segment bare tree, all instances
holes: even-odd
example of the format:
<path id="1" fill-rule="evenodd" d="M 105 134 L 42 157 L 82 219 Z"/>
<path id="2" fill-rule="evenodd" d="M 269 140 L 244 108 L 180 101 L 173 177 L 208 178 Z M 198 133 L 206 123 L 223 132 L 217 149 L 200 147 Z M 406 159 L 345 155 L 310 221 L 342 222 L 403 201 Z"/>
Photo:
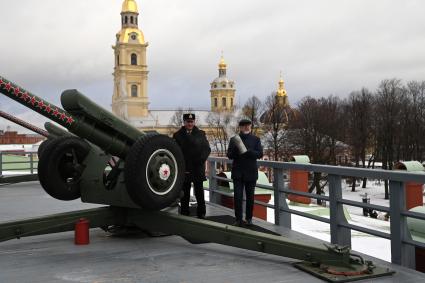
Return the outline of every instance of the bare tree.
<path id="1" fill-rule="evenodd" d="M 252 122 L 252 131 L 255 135 L 257 132 L 258 127 L 259 129 L 260 123 L 260 116 L 263 111 L 263 104 L 259 98 L 255 96 L 251 96 L 244 105 L 242 109 L 242 112 L 245 117 L 249 118 Z"/>
<path id="2" fill-rule="evenodd" d="M 347 128 L 345 141 L 350 145 L 352 154 L 355 162 L 355 167 L 359 167 L 360 160 L 364 169 L 366 166 L 366 152 L 371 143 L 372 127 L 372 121 L 371 117 L 372 107 L 372 95 L 366 88 L 362 88 L 359 92 L 352 92 L 348 99 L 346 101 L 344 106 L 346 122 L 346 128 Z M 355 191 L 356 178 L 353 178 L 352 185 L 352 191 Z M 366 188 L 366 177 L 363 180 L 363 188 Z M 369 161 L 368 168 L 370 165 L 370 159 Z"/>
<path id="3" fill-rule="evenodd" d="M 228 142 L 231 135 L 235 133 L 236 128 L 233 113 L 229 112 L 210 112 L 206 118 L 206 122 L 210 130 L 208 136 L 210 143 L 213 147 L 213 151 L 219 156 L 226 156 L 228 146 Z"/>
<path id="4" fill-rule="evenodd" d="M 299 129 L 299 135 L 298 139 L 303 148 L 304 153 L 311 157 L 312 163 L 325 164 L 336 164 L 336 154 L 337 142 L 343 134 L 343 113 L 340 100 L 336 97 L 330 96 L 327 98 L 316 99 L 311 97 L 305 97 L 298 106 L 296 118 L 291 124 L 291 128 Z M 312 185 L 309 190 L 311 192 L 315 190 L 317 194 L 322 194 L 322 187 L 320 183 L 321 177 L 321 172 L 315 172 Z"/>
<path id="5" fill-rule="evenodd" d="M 401 80 L 393 78 L 395 79 L 389 79 L 383 80 L 380 84 L 376 94 L 375 108 L 377 123 L 376 122 L 379 143 L 382 156 L 382 168 L 385 169 L 391 170 L 393 166 L 393 162 L 395 161 L 395 147 L 397 131 L 399 131 L 400 122 L 401 104 L 404 99 L 404 94 L 401 82 Z M 385 180 L 385 199 L 389 198 L 388 180 Z"/>
<path id="6" fill-rule="evenodd" d="M 285 154 L 283 147 L 285 139 L 285 135 L 284 131 L 287 126 L 289 118 L 292 114 L 291 108 L 285 106 L 276 99 L 276 93 L 273 93 L 267 97 L 264 105 L 265 111 L 261 118 L 261 122 L 263 122 L 265 131 L 264 140 L 266 151 L 270 159 L 277 161 L 282 160 Z"/>

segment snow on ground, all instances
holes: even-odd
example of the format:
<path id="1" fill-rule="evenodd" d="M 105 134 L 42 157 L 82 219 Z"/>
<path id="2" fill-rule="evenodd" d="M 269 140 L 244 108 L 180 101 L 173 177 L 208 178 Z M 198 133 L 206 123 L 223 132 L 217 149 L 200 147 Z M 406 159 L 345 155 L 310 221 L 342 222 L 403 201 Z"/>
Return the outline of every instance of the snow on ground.
<path id="1" fill-rule="evenodd" d="M 351 233 L 352 249 L 359 252 L 390 262 L 391 256 L 390 240 L 352 230 Z M 384 182 L 368 181 L 365 189 L 357 185 L 355 193 L 351 191 L 351 185 L 342 184 L 343 194 L 343 198 L 345 199 L 362 202 L 362 194 L 367 193 L 370 198 L 370 203 L 388 207 L 389 205 L 389 200 L 385 200 L 384 195 Z M 291 215 L 292 225 L 292 229 L 298 232 L 326 241 L 330 242 L 330 225 L 326 223 L 296 215 Z M 344 205 L 350 216 L 349 223 L 359 226 L 387 233 L 390 233 L 390 222 L 384 220 L 384 213 L 380 213 L 379 219 L 375 219 L 363 216 L 363 208 Z M 291 209 L 307 212 L 310 210 L 316 210 L 322 207 L 315 204 L 308 206 L 295 206 L 290 204 Z M 274 210 L 271 208 L 267 208 L 267 221 L 274 224 Z M 273 194 L 269 203 L 274 205 Z M 209 192 L 206 192 L 206 199 L 209 200 Z M 320 216 L 328 218 L 330 216 L 322 215 Z"/>

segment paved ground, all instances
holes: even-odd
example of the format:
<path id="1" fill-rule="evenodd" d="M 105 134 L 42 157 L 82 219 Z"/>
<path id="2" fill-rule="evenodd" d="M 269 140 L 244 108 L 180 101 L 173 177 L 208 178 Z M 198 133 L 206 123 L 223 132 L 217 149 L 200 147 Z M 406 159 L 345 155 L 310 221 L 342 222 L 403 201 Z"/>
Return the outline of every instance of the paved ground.
<path id="1" fill-rule="evenodd" d="M 301 282 L 323 282 L 296 269 L 291 264 L 294 260 L 215 244 L 192 245 L 178 236 L 157 237 L 148 237 L 141 235 L 122 237 L 115 237 L 95 228 L 91 233 L 91 244 L 87 246 L 74 246 L 72 232 L 32 237 L 0 243 L 0 282 L 178 282 L 182 283 L 217 282 Z M 37 183 L 30 183 L 4 187 L 0 187 L 0 221 L 18 219 L 65 211 L 94 207 L 77 201 L 65 202 L 55 200 L 46 195 Z M 425 275 L 417 272 L 376 260 L 381 265 L 387 265 L 396 270 L 397 275 L 363 282 L 425 282 Z M 256 223 L 292 238 L 298 238 L 312 243 L 321 244 L 317 240 L 293 231 L 289 231 L 263 222 Z M 230 212 L 209 205 L 207 215 Z"/>

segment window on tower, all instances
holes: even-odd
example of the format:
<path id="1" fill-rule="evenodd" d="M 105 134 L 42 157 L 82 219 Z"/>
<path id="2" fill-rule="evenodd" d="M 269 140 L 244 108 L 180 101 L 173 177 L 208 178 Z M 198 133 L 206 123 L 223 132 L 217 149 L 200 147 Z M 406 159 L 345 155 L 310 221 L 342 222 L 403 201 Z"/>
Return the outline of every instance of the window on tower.
<path id="1" fill-rule="evenodd" d="M 133 53 L 131 55 L 131 65 L 137 65 L 137 54 Z"/>
<path id="2" fill-rule="evenodd" d="M 217 108 L 218 106 L 218 99 L 216 98 L 214 98 L 214 107 Z"/>
<path id="3" fill-rule="evenodd" d="M 131 88 L 131 97 L 137 97 L 138 95 L 138 89 L 137 85 L 132 85 Z"/>
<path id="4" fill-rule="evenodd" d="M 222 106 L 225 107 L 226 105 L 226 99 L 224 96 L 222 99 Z"/>
<path id="5" fill-rule="evenodd" d="M 120 63 L 119 59 L 119 55 L 117 55 L 117 65 L 118 67 Z"/>
<path id="6" fill-rule="evenodd" d="M 225 88 L 226 86 L 226 84 L 222 84 L 222 87 Z"/>
<path id="7" fill-rule="evenodd" d="M 231 98 L 230 101 L 230 107 L 233 107 L 233 98 Z"/>
<path id="8" fill-rule="evenodd" d="M 138 19 L 139 18 L 135 17 L 135 22 L 136 26 L 138 23 Z"/>
<path id="9" fill-rule="evenodd" d="M 125 18 L 124 23 L 127 24 L 128 22 L 128 17 L 126 15 Z"/>
<path id="10" fill-rule="evenodd" d="M 130 19 L 130 23 L 133 24 L 133 16 L 131 16 Z"/>

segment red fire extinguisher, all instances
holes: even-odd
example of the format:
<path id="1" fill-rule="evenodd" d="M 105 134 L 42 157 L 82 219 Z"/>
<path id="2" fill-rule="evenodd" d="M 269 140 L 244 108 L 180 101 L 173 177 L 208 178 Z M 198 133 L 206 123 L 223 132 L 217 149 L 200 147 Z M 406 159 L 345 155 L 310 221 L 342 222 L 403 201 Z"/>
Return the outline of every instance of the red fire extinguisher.
<path id="1" fill-rule="evenodd" d="M 84 218 L 80 218 L 75 224 L 75 244 L 78 245 L 85 245 L 89 244 L 89 230 L 90 224 L 89 220 Z"/>

